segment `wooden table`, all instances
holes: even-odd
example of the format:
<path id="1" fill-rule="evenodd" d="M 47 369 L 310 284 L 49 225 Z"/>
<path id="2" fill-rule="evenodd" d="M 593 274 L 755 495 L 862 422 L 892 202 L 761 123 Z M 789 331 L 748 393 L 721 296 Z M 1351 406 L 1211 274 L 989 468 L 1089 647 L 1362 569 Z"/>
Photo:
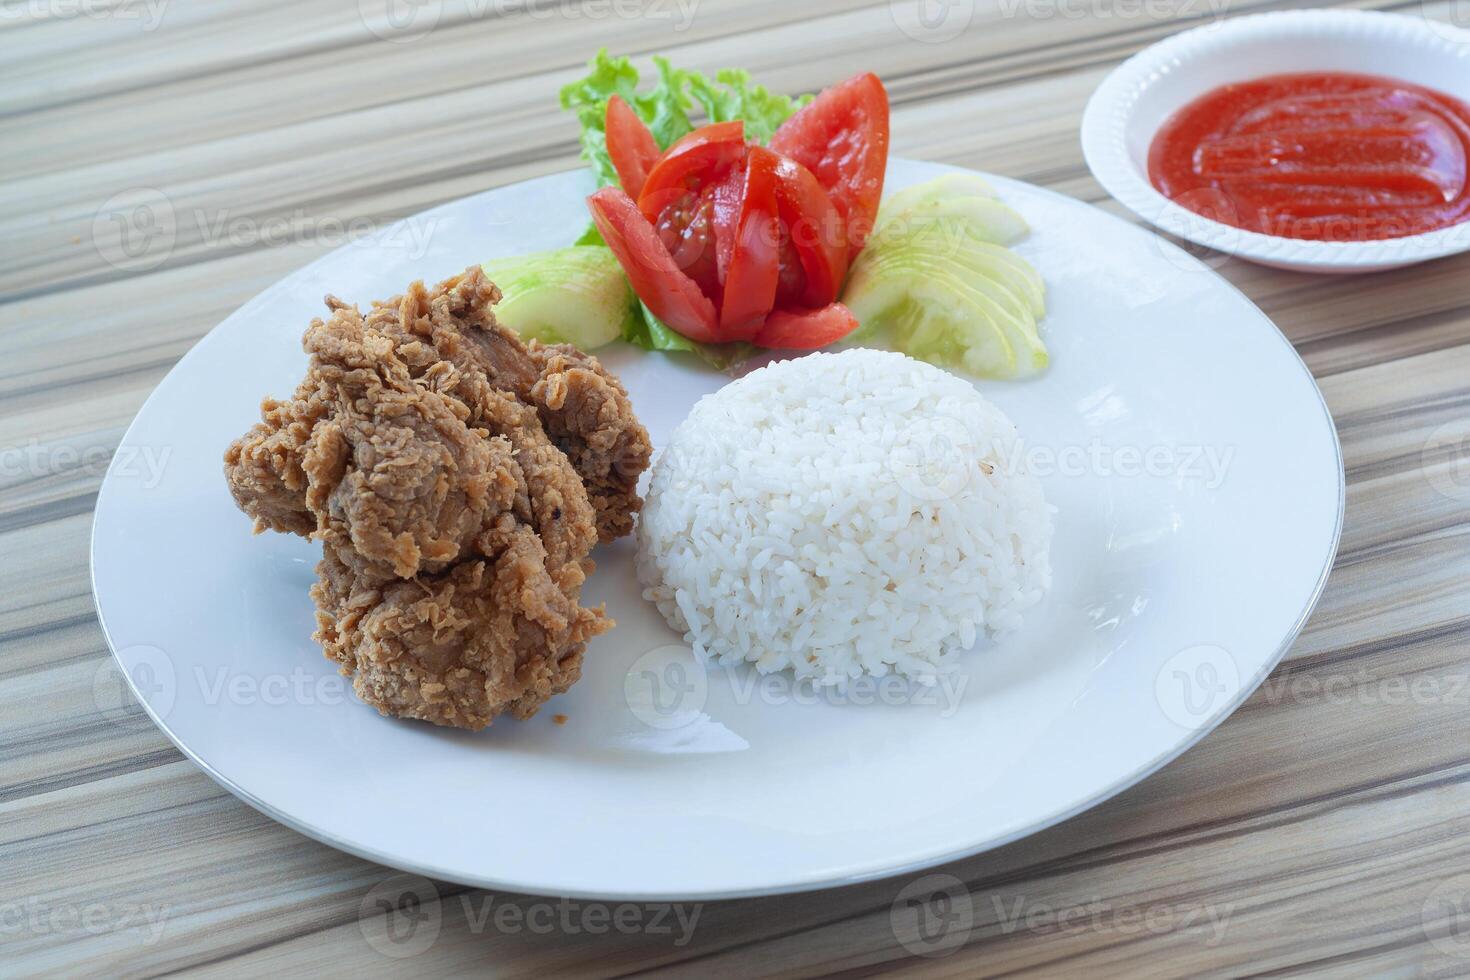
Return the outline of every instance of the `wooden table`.
<path id="1" fill-rule="evenodd" d="M 808 91 L 864 68 L 881 73 L 894 97 L 894 151 L 1009 174 L 1117 211 L 1085 170 L 1076 133 L 1085 99 L 1109 68 L 1144 45 L 1220 13 L 1213 0 L 1008 0 L 932 3 L 926 20 L 907 2 L 656 0 L 638 20 L 625 0 L 571 8 L 537 0 L 445 0 L 390 28 L 375 12 L 386 0 L 345 0 L 26 0 L 0 15 L 0 448 L 0 973 L 197 971 L 218 974 L 616 973 L 661 969 L 688 975 L 879 970 L 896 966 L 953 975 L 1211 974 L 1448 975 L 1470 973 L 1470 754 L 1470 608 L 1465 437 L 1470 396 L 1470 256 L 1355 279 L 1305 277 L 1227 261 L 1220 270 L 1274 317 L 1317 375 L 1336 419 L 1346 459 L 1349 503 L 1340 556 L 1318 611 L 1269 685 L 1181 760 L 1112 801 L 1040 835 L 944 868 L 970 897 L 969 914 L 922 941 L 891 910 L 912 877 L 805 895 L 703 905 L 691 940 L 649 930 L 601 935 L 579 907 L 571 930 L 530 928 L 540 900 L 440 885 L 423 911 L 440 929 L 426 952 L 395 960 L 376 902 L 394 873 L 300 837 L 233 799 L 182 757 L 136 708 L 108 700 L 107 653 L 90 598 L 87 543 L 98 480 L 124 428 L 155 384 L 198 338 L 255 292 L 340 243 L 359 221 L 377 225 L 456 197 L 576 164 L 575 125 L 555 110 L 556 93 L 599 45 L 707 69 L 738 64 L 779 90 Z M 177 220 L 164 255 L 120 253 L 97 217 L 116 193 L 164 193 Z M 1457 8 L 1433 1 L 1364 4 L 1448 20 Z M 523 914 L 520 928 L 494 916 L 507 903 Z M 1287 6 L 1244 2 L 1229 13 Z"/>

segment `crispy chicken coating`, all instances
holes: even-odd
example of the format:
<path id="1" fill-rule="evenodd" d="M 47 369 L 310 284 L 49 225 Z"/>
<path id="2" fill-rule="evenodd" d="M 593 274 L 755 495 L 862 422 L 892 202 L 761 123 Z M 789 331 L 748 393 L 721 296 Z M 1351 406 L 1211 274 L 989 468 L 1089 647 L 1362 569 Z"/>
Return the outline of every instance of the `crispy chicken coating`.
<path id="1" fill-rule="evenodd" d="M 312 595 L 318 607 L 318 641 L 352 679 L 358 696 L 387 714 L 477 730 L 504 711 L 523 718 L 576 681 L 587 641 L 612 626 L 602 611 L 578 603 L 594 544 L 626 534 L 640 505 L 635 486 L 651 451 L 622 386 L 589 357 L 571 348 L 526 347 L 495 322 L 491 307 L 500 294 L 477 267 L 429 291 L 419 284 L 367 313 L 328 296 L 329 319 L 313 321 L 303 340 L 311 366 L 290 401 L 264 401 L 261 422 L 226 450 L 225 471 L 232 495 L 260 531 L 269 529 L 319 538 L 324 554 Z"/>
<path id="2" fill-rule="evenodd" d="M 543 346 L 533 341 L 529 347 L 494 320 L 492 306 L 501 294 L 479 268 L 471 268 L 462 276 L 439 285 L 432 294 L 417 282 L 403 296 L 376 305 L 366 318 L 374 330 L 393 340 L 415 380 L 445 363 L 456 372 L 474 404 L 477 391 L 496 389 L 535 409 L 546 433 L 578 470 L 595 509 L 600 540 L 608 542 L 628 533 L 642 503 L 635 486 L 649 462 L 652 447 L 620 382 L 604 370 L 596 358 L 568 345 Z M 232 447 L 226 461 L 236 502 L 256 521 L 256 528 L 308 535 L 314 525 L 306 501 L 301 459 L 305 438 L 314 424 L 313 380 L 309 377 L 289 403 L 267 399 L 262 406 L 262 421 Z M 332 296 L 326 302 L 334 314 L 350 308 Z"/>
<path id="3" fill-rule="evenodd" d="M 541 346 L 533 343 L 529 352 L 541 371 L 529 394 L 551 439 L 564 451 L 581 476 L 597 514 L 597 525 L 603 542 L 632 532 L 633 516 L 643 505 L 636 488 L 640 474 L 647 468 L 652 449 L 643 426 L 626 424 L 633 417 L 630 403 L 620 381 L 603 370 L 597 359 L 569 345 Z"/>

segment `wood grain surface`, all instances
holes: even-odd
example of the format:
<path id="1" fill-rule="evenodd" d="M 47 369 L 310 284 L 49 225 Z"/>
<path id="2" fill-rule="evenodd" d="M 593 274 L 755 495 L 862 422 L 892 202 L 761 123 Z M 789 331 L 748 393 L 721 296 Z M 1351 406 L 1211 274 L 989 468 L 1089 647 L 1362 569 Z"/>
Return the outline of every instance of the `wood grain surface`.
<path id="1" fill-rule="evenodd" d="M 1294 4 L 1208 0 L 931 0 L 927 5 L 823 0 L 610 0 L 577 5 L 531 0 L 444 0 L 390 25 L 383 0 L 5 0 L 0 6 L 0 758 L 0 975 L 195 973 L 233 976 L 667 973 L 687 976 L 907 971 L 940 975 L 1211 975 L 1450 976 L 1470 974 L 1470 564 L 1469 560 L 1470 256 L 1355 279 L 1308 277 L 1226 261 L 1219 270 L 1271 314 L 1317 375 L 1340 429 L 1349 487 L 1342 551 L 1318 611 L 1272 680 L 1217 731 L 1166 769 L 1103 806 L 1016 844 L 941 868 L 962 901 L 927 905 L 924 937 L 893 907 L 914 877 L 796 896 L 704 904 L 690 934 L 651 928 L 654 909 L 638 908 L 639 931 L 596 933 L 597 910 L 574 905 L 548 930 L 544 900 L 438 884 L 418 912 L 438 933 L 410 959 L 384 935 L 398 924 L 375 901 L 394 873 L 305 839 L 235 800 L 184 759 L 136 708 L 107 693 L 108 654 L 92 608 L 86 547 L 98 482 L 124 428 L 160 377 L 214 324 L 271 282 L 340 244 L 343 236 L 488 187 L 576 166 L 575 125 L 555 110 L 556 93 L 599 45 L 707 69 L 738 64 L 779 90 L 808 91 L 862 69 L 881 73 L 894 97 L 894 152 L 1000 172 L 1118 211 L 1085 170 L 1076 132 L 1086 98 L 1108 69 L 1146 44 L 1208 19 Z M 125 251 L 105 216 L 151 192 L 163 195 L 174 217 L 144 254 Z M 1363 3 L 1417 17 L 1466 19 L 1464 3 Z"/>

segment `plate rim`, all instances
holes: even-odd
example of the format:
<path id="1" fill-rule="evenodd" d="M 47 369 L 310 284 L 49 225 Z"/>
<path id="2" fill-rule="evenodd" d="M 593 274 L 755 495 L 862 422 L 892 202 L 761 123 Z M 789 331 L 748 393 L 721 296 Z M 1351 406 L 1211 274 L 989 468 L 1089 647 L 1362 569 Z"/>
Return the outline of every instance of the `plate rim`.
<path id="1" fill-rule="evenodd" d="M 431 864 L 406 860 L 356 843 L 295 818 L 247 791 L 200 758 L 160 719 L 122 663 L 105 617 L 97 587 L 98 518 L 121 455 L 115 452 L 102 481 L 93 510 L 88 550 L 89 574 L 93 604 L 108 650 L 133 696 L 152 722 L 184 756 L 229 793 L 282 825 L 330 847 L 389 868 L 435 880 L 491 890 L 592 901 L 697 902 L 781 895 L 848 886 L 918 872 L 984 853 L 1042 831 L 1089 810 L 1146 779 L 1199 743 L 1246 701 L 1277 666 L 1305 626 L 1324 592 L 1339 550 L 1345 515 L 1345 472 L 1339 434 L 1325 397 L 1305 361 L 1271 318 L 1240 289 L 1170 241 L 1087 202 L 1035 184 L 957 165 L 893 156 L 891 160 L 978 174 L 1000 185 L 1019 184 L 1033 192 L 1097 211 L 1133 234 L 1148 236 L 1188 271 L 1208 273 L 1257 312 L 1288 352 L 1314 393 L 1331 439 L 1337 478 L 1337 506 L 1325 559 L 1304 605 L 1286 635 L 1253 676 L 1243 682 L 1233 697 L 1150 762 L 1063 810 L 995 836 L 960 846 L 839 874 L 816 871 L 775 884 L 733 888 L 709 888 L 674 892 L 632 887 L 615 891 L 560 887 L 552 883 L 481 876 Z M 127 443 L 167 377 L 180 369 L 236 314 L 345 250 L 368 247 L 406 222 L 424 219 L 505 187 L 565 178 L 583 171 L 578 167 L 521 181 L 514 181 L 445 202 L 392 223 L 361 240 L 333 250 L 273 282 L 217 323 L 189 349 L 149 393 L 119 440 L 119 448 Z"/>

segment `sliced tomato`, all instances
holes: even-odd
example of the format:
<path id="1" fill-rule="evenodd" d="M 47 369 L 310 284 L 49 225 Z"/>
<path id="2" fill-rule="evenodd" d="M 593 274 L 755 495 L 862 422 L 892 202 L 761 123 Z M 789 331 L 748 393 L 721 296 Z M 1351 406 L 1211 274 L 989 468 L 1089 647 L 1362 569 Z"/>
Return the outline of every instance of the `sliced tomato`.
<path id="1" fill-rule="evenodd" d="M 731 167 L 730 173 L 713 189 L 712 198 L 718 279 L 723 283 L 726 279 L 735 244 L 745 183 L 745 166 Z"/>
<path id="2" fill-rule="evenodd" d="M 837 298 L 848 268 L 848 251 L 843 219 L 828 194 L 814 175 L 798 162 L 760 147 L 750 149 L 751 160 L 768 158 L 775 173 L 778 211 L 786 236 L 804 275 L 804 283 L 799 297 L 794 297 L 794 305 L 814 308 L 823 307 Z"/>
<path id="3" fill-rule="evenodd" d="M 742 121 L 706 126 L 675 142 L 649 173 L 638 201 L 640 212 L 653 225 L 678 266 L 697 283 L 703 293 L 718 305 L 722 294 L 717 241 L 719 216 L 715 212 L 714 195 L 730 174 L 741 166 L 745 153 Z"/>
<path id="4" fill-rule="evenodd" d="M 654 136 L 634 110 L 620 96 L 614 95 L 609 99 L 605 115 L 605 139 L 611 161 L 624 191 L 636 201 L 648 176 L 661 154 Z"/>
<path id="5" fill-rule="evenodd" d="M 768 147 L 801 163 L 817 177 L 844 219 L 848 239 L 849 259 L 861 249 L 873 227 L 883 187 L 889 144 L 889 106 L 886 92 L 879 78 L 868 72 L 826 90 L 782 125 L 771 139 Z"/>
<path id="6" fill-rule="evenodd" d="M 741 175 L 741 190 L 734 234 L 724 279 L 720 315 L 720 331 L 732 340 L 749 339 L 759 328 L 775 304 L 778 281 L 779 253 L 777 155 L 753 146 Z"/>
<path id="7" fill-rule="evenodd" d="M 716 187 L 709 187 L 697 192 L 688 192 L 664 209 L 654 225 L 655 231 L 678 267 L 697 284 L 702 292 L 718 305 L 722 293 L 717 256 L 717 233 L 713 197 Z"/>
<path id="8" fill-rule="evenodd" d="M 703 127 L 691 132 L 675 142 L 651 169 L 638 198 L 639 209 L 650 222 L 655 222 L 664 209 L 688 194 L 717 183 L 727 175 L 730 168 L 742 160 L 745 154 L 744 123 L 737 120 Z"/>
<path id="9" fill-rule="evenodd" d="M 650 223 L 644 218 L 631 198 L 619 188 L 605 187 L 590 196 L 588 202 L 595 224 L 627 275 L 635 292 L 653 314 L 669 327 L 696 342 L 717 342 L 717 320 L 714 303 L 701 292 L 697 284 L 679 268 Z"/>
<path id="10" fill-rule="evenodd" d="M 801 264 L 800 258 L 785 222 L 778 222 L 779 248 L 779 264 L 777 297 L 775 306 L 781 309 L 802 307 L 806 288 L 806 276 Z"/>
<path id="11" fill-rule="evenodd" d="M 815 350 L 840 340 L 857 328 L 858 322 L 853 313 L 841 303 L 832 303 L 822 308 L 810 310 L 777 310 L 771 313 L 753 337 L 753 343 L 764 348 Z"/>

